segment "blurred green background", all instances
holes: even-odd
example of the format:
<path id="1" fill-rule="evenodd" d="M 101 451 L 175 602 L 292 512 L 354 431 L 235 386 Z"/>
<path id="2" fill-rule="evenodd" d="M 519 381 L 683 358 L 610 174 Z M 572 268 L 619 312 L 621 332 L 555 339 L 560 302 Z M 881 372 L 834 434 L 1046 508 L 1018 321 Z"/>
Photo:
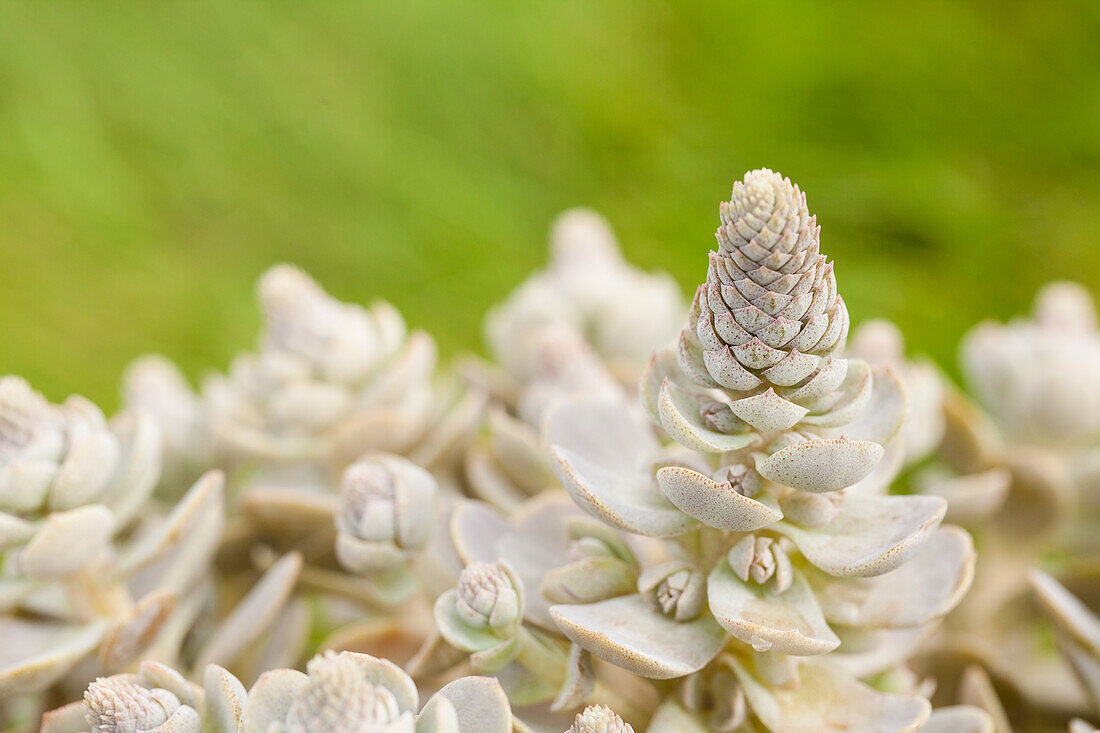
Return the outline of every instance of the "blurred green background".
<path id="1" fill-rule="evenodd" d="M 482 312 L 545 260 L 546 225 L 565 206 L 591 205 L 610 217 L 630 258 L 646 268 L 668 268 L 688 289 L 703 277 L 720 201 L 746 169 L 765 165 L 780 170 L 807 190 L 855 320 L 884 315 L 902 324 L 913 347 L 951 366 L 960 334 L 984 316 L 1003 318 L 1025 310 L 1039 282 L 1071 276 L 1097 290 L 1100 273 L 1100 3 L 1081 2 L 637 2 L 629 0 L 440 1 L 126 0 L 115 2 L 0 0 L 0 372 L 23 373 L 54 399 L 77 390 L 109 406 L 117 403 L 117 376 L 132 358 L 148 350 L 168 354 L 195 376 L 253 342 L 258 322 L 251 295 L 256 276 L 273 262 L 295 261 L 346 300 L 389 299 L 439 338 L 447 354 L 479 346 Z"/>

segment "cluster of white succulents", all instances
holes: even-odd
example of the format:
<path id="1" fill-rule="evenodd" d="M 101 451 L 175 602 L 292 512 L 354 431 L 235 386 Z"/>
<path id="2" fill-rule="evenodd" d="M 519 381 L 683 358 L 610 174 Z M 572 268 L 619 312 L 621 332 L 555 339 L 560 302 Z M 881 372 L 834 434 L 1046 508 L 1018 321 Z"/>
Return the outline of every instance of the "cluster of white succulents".
<path id="1" fill-rule="evenodd" d="M 486 317 L 489 359 L 467 357 L 441 369 L 431 337 L 408 329 L 395 308 L 341 303 L 298 269 L 282 265 L 263 275 L 258 290 L 264 325 L 258 345 L 194 391 L 173 364 L 156 356 L 138 360 L 124 378 L 124 412 L 111 421 L 80 397 L 54 406 L 17 377 L 0 378 L 0 731 L 260 733 L 322 731 L 413 733 L 997 733 L 1095 730 L 1084 719 L 1100 713 L 1100 628 L 1094 614 L 1100 474 L 1100 334 L 1088 295 L 1066 284 L 1045 289 L 1032 320 L 979 327 L 964 343 L 963 364 L 975 402 L 928 361 L 906 359 L 902 335 L 888 322 L 867 323 L 848 341 L 849 315 L 803 193 L 777 172 L 747 173 L 721 207 L 716 249 L 690 307 L 670 277 L 627 265 L 606 222 L 590 211 L 567 211 L 552 228 L 550 261 Z"/>

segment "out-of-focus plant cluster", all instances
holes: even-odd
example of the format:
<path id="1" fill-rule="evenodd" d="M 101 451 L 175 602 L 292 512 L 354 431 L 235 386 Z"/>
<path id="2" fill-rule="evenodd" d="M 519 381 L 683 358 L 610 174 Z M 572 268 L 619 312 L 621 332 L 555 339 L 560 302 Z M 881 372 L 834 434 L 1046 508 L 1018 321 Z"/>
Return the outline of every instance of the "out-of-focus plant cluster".
<path id="1" fill-rule="evenodd" d="M 124 375 L 124 407 L 113 419 L 79 396 L 54 405 L 18 376 L 0 378 L 0 730 L 105 733 L 225 731 L 656 733 L 1033 733 L 1094 731 L 1100 709 L 1100 540 L 1100 332 L 1090 294 L 1069 282 L 1043 287 L 1028 317 L 976 325 L 959 348 L 965 383 L 957 386 L 932 361 L 907 354 L 902 333 L 886 321 L 867 321 L 852 333 L 842 285 L 802 190 L 775 172 L 747 173 L 720 208 L 717 241 L 690 302 L 666 274 L 643 272 L 624 261 L 610 227 L 593 211 L 566 211 L 550 230 L 550 263 L 492 309 L 484 321 L 488 358 L 468 356 L 441 366 L 433 336 L 413 330 L 389 303 L 343 304 L 294 266 L 274 266 L 258 282 L 263 329 L 255 344 L 195 388 L 163 357 L 141 358 Z"/>

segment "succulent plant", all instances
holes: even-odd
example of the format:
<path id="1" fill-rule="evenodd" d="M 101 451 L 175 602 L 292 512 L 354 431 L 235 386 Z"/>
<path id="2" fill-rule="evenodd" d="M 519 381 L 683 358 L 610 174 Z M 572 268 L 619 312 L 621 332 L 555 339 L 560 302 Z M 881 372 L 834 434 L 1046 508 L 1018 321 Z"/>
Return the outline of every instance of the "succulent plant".
<path id="1" fill-rule="evenodd" d="M 1003 324 L 988 321 L 976 327 L 964 340 L 962 347 L 962 363 L 970 384 L 978 398 L 1010 438 L 1017 442 L 1061 445 L 1086 443 L 1093 444 L 1100 438 L 1100 333 L 1091 297 L 1084 288 L 1073 283 L 1062 282 L 1047 285 L 1037 295 L 1032 319 Z"/>
<path id="2" fill-rule="evenodd" d="M 926 558 L 918 553 L 942 519 L 946 504 L 939 498 L 867 496 L 857 492 L 835 493 L 866 478 L 903 422 L 906 402 L 903 388 L 892 372 L 839 358 L 848 319 L 831 270 L 817 244 L 817 230 L 796 187 L 770 171 L 755 171 L 734 187 L 732 202 L 723 205 L 718 254 L 712 253 L 707 285 L 701 287 L 676 355 L 668 349 L 655 355 L 643 379 L 642 400 L 651 418 L 682 445 L 665 447 L 627 403 L 609 398 L 573 400 L 547 416 L 545 439 L 551 446 L 563 484 L 582 508 L 619 529 L 657 537 L 686 537 L 707 576 L 709 613 L 685 624 L 651 611 L 644 598 L 622 597 L 591 605 L 556 607 L 555 619 L 572 640 L 641 674 L 669 678 L 698 671 L 723 650 L 729 634 L 758 649 L 803 656 L 833 651 L 841 642 L 827 623 L 901 628 L 923 624 L 945 613 L 965 591 L 974 558 L 967 536 L 947 529 Z M 908 592 L 939 600 L 911 615 L 868 613 L 858 606 L 880 592 Z M 940 576 L 916 569 L 939 564 L 942 552 L 949 572 Z M 835 585 L 832 595 L 864 600 L 821 607 Z M 716 320 L 731 342 L 711 339 Z M 617 638 L 625 618 L 632 619 L 630 637 Z"/>
<path id="3" fill-rule="evenodd" d="M 249 691 L 227 671 L 213 664 L 206 667 L 200 688 L 166 666 L 150 662 L 143 663 L 137 674 L 122 674 L 95 680 L 87 689 L 82 700 L 44 715 L 42 730 L 48 733 L 153 733 L 246 733 L 254 731 L 298 733 L 386 731 L 392 733 L 512 733 L 513 721 L 509 703 L 494 680 L 471 677 L 450 682 L 420 708 L 418 691 L 410 678 L 391 662 L 362 654 L 331 652 L 312 658 L 305 673 L 289 669 L 268 670 Z"/>
<path id="4" fill-rule="evenodd" d="M 467 448 L 464 458 L 463 487 L 468 494 L 482 499 L 507 512 L 514 510 L 525 500 L 548 488 L 560 486 L 539 434 L 544 417 L 558 404 L 585 395 L 593 397 L 626 394 L 607 362 L 603 361 L 577 330 L 566 322 L 535 323 L 512 345 L 513 350 L 507 362 L 511 371 L 503 371 L 485 363 L 467 362 L 465 366 L 468 380 L 481 385 L 493 398 L 493 403 L 482 423 L 478 435 Z"/>
<path id="5" fill-rule="evenodd" d="M 1059 533 L 1078 545 L 1065 549 L 1090 555 L 1100 551 L 1094 532 L 1100 513 L 1100 331 L 1091 297 L 1082 286 L 1066 282 L 1048 284 L 1037 294 L 1032 317 L 1003 324 L 992 322 L 981 323 L 966 336 L 961 347 L 961 361 L 966 380 L 1007 444 L 1002 459 L 1014 478 L 1006 514 L 1014 534 L 1026 533 L 1041 544 Z"/>
<path id="6" fill-rule="evenodd" d="M 96 679 L 87 687 L 82 700 L 50 712 L 43 717 L 42 733 L 74 733 L 86 731 L 93 733 L 199 733 L 204 730 L 213 733 L 232 733 L 239 731 L 246 694 L 243 685 L 225 670 L 212 665 L 205 670 L 202 686 L 194 684 L 166 665 L 148 661 L 142 663 L 137 672 Z"/>
<path id="7" fill-rule="evenodd" d="M 684 304 L 677 284 L 666 274 L 647 274 L 625 263 L 608 222 L 593 211 L 576 208 L 560 214 L 550 233 L 550 263 L 546 270 L 534 274 L 487 317 L 486 333 L 490 350 L 511 373 L 523 372 L 525 359 L 535 351 L 528 341 L 545 327 L 563 325 L 575 333 L 587 335 L 589 343 L 614 372 L 631 382 L 649 354 L 675 334 L 683 318 Z"/>
<path id="8" fill-rule="evenodd" d="M 1078 558 L 1096 550 L 1087 513 L 1074 513 L 1074 506 L 1088 507 L 1090 452 L 1088 429 L 1078 432 L 1069 424 L 1088 425 L 1090 382 L 1100 363 L 1090 357 L 1096 337 L 1089 297 L 1073 285 L 1057 284 L 1039 293 L 1034 319 L 978 326 L 963 345 L 963 370 L 982 404 L 974 403 L 935 369 L 918 360 L 906 361 L 901 334 L 887 323 L 868 324 L 855 335 L 854 351 L 875 364 L 890 364 L 902 375 L 913 402 L 922 406 L 905 426 L 906 451 L 897 451 L 892 463 L 913 467 L 904 478 L 908 490 L 948 500 L 947 520 L 961 523 L 975 534 L 981 559 L 971 592 L 939 633 L 920 642 L 920 668 L 941 678 L 939 700 L 948 701 L 955 684 L 978 661 L 1012 699 L 1023 696 L 1034 709 L 1055 710 L 1075 706 L 1076 689 L 1063 668 L 1052 661 L 1027 597 L 1026 570 L 1056 543 Z M 898 471 L 890 465 L 862 483 L 873 482 L 875 491 L 884 492 Z M 1044 410 L 1060 399 L 1065 426 L 1044 426 Z M 1064 393 L 1077 389 L 1076 382 L 1082 382 L 1082 404 L 1069 405 Z M 939 433 L 939 441 L 923 440 Z"/>
<path id="9" fill-rule="evenodd" d="M 486 678 L 470 677 L 448 683 L 420 709 L 417 688 L 407 674 L 391 662 L 362 654 L 329 652 L 312 658 L 305 674 L 294 670 L 276 670 L 265 673 L 249 692 L 243 715 L 243 731 L 284 731 L 288 733 L 384 731 L 416 733 L 440 732 L 457 733 L 510 733 L 514 727 L 509 703 L 497 682 Z"/>
<path id="10" fill-rule="evenodd" d="M 910 412 L 902 429 L 900 439 L 889 445 L 883 464 L 864 483 L 863 489 L 885 494 L 903 467 L 918 467 L 909 479 L 912 488 L 918 493 L 944 497 L 948 503 L 946 519 L 975 528 L 1001 510 L 1008 496 L 1013 474 L 1004 464 L 1002 439 L 997 430 L 983 413 L 952 385 L 937 367 L 925 359 L 906 359 L 904 338 L 897 327 L 887 321 L 874 321 L 863 325 L 855 334 L 850 352 L 877 366 L 888 366 L 900 375 L 910 397 Z"/>
<path id="11" fill-rule="evenodd" d="M 335 300 L 302 271 L 284 264 L 268 271 L 259 282 L 258 295 L 266 324 L 257 352 L 237 356 L 225 377 L 210 377 L 202 388 L 210 427 L 223 452 L 274 461 L 312 460 L 350 452 L 352 458 L 369 449 L 404 452 L 428 441 L 429 428 L 450 427 L 442 417 L 455 405 L 453 396 L 440 393 L 433 383 L 436 364 L 435 342 L 424 332 L 408 333 L 399 312 L 382 301 L 367 309 Z"/>
<path id="12" fill-rule="evenodd" d="M 169 628 L 184 623 L 189 599 L 199 589 L 221 534 L 224 518 L 223 477 L 215 471 L 203 476 L 170 511 L 148 506 L 147 500 L 160 474 L 160 438 L 155 423 L 143 413 L 123 413 L 108 423 L 96 406 L 76 396 L 61 406 L 52 405 L 19 378 L 0 379 L 0 474 L 3 533 L 0 586 L 0 635 L 7 641 L 0 649 L 0 696 L 41 693 L 98 650 L 95 663 L 106 672 L 119 669 L 162 641 Z M 172 644 L 168 641 L 163 653 L 172 654 Z"/>
<path id="13" fill-rule="evenodd" d="M 624 262 L 607 223 L 590 211 L 567 211 L 553 227 L 549 267 L 531 277 L 486 318 L 489 361 L 470 358 L 439 371 L 433 339 L 407 328 L 393 307 L 342 304 L 293 266 L 275 266 L 258 283 L 264 325 L 260 343 L 195 393 L 171 362 L 150 356 L 133 364 L 124 381 L 125 412 L 110 420 L 79 396 L 54 406 L 17 377 L 0 378 L 0 730 L 30 731 L 48 700 L 84 698 L 41 716 L 45 733 L 229 732 L 552 733 L 1010 733 L 1017 719 L 1042 730 L 1096 731 L 1084 718 L 1100 714 L 1100 625 L 1092 609 L 1100 516 L 1100 332 L 1088 293 L 1063 283 L 1042 290 L 1032 319 L 976 328 L 963 346 L 963 369 L 978 401 L 972 401 L 928 360 L 906 358 L 901 332 L 884 321 L 866 323 L 848 344 L 849 315 L 802 191 L 777 172 L 747 173 L 720 207 L 717 247 L 689 309 L 668 275 L 643 273 Z M 1053 559 L 1060 579 L 1035 571 L 1025 577 L 1056 630 L 1057 657 L 1027 595 L 1024 569 Z M 973 603 L 956 609 L 975 577 L 975 539 L 944 517 L 974 530 L 990 585 L 979 578 Z"/>
<path id="14" fill-rule="evenodd" d="M 63 405 L 53 405 L 18 377 L 0 378 L 0 513 L 0 542 L 10 574 L 24 579 L 47 579 L 68 576 L 101 559 L 113 536 L 132 521 L 157 481 L 160 465 L 160 437 L 154 423 L 141 413 L 121 416 L 110 425 L 96 405 L 74 395 Z"/>

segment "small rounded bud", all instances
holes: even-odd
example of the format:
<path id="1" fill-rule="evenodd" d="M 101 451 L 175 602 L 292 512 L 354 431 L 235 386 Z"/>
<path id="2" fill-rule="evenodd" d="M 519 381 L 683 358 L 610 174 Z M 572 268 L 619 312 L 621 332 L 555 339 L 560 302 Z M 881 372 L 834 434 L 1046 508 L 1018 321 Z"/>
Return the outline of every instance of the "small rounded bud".
<path id="1" fill-rule="evenodd" d="M 311 660 L 307 667 L 309 681 L 290 706 L 286 719 L 286 730 L 291 733 L 360 733 L 393 723 L 401 718 L 402 713 L 394 693 L 382 685 L 368 680 L 360 666 L 350 656 L 337 654 L 330 651 Z"/>
<path id="2" fill-rule="evenodd" d="M 403 563 L 409 554 L 424 549 L 430 540 L 435 517 L 434 507 L 438 486 L 430 473 L 401 457 L 383 454 L 374 454 L 359 460 L 345 471 L 340 487 L 341 505 L 336 520 L 338 532 L 336 554 L 342 565 L 355 573 L 386 569 Z"/>
<path id="3" fill-rule="evenodd" d="M 380 461 L 362 461 L 352 465 L 346 471 L 340 484 L 341 514 L 348 529 L 358 538 L 373 541 L 392 541 L 396 539 L 396 490 L 393 474 Z"/>
<path id="4" fill-rule="evenodd" d="M 720 662 L 686 678 L 680 688 L 679 693 L 680 702 L 686 710 L 709 720 L 710 728 L 715 731 L 738 731 L 747 718 L 747 706 L 744 692 L 734 672 L 728 664 Z"/>
<path id="5" fill-rule="evenodd" d="M 638 581 L 639 592 L 652 604 L 662 612 L 678 621 L 686 621 L 696 617 L 702 611 L 706 597 L 706 577 L 688 562 L 672 561 L 649 569 L 641 575 Z"/>
<path id="6" fill-rule="evenodd" d="M 137 683 L 118 677 L 98 679 L 89 686 L 84 695 L 87 721 L 93 733 L 137 733 L 153 730 L 167 721 L 181 705 L 180 700 L 170 692 L 162 689 L 149 689 Z"/>
<path id="7" fill-rule="evenodd" d="M 764 480 L 757 471 L 745 465 L 737 464 L 720 467 L 713 477 L 715 481 L 721 483 L 729 483 L 737 493 L 748 498 L 753 498 L 763 489 Z"/>
<path id="8" fill-rule="evenodd" d="M 748 535 L 741 540 L 729 551 L 727 559 L 733 571 L 742 581 L 763 584 L 774 578 L 777 591 L 782 592 L 789 588 L 793 580 L 793 568 L 783 541 L 768 536 Z"/>
<path id="9" fill-rule="evenodd" d="M 723 433 L 732 433 L 740 426 L 744 426 L 743 422 L 733 413 L 729 405 L 721 402 L 712 401 L 700 406 L 700 416 L 704 424 L 711 429 Z"/>
<path id="10" fill-rule="evenodd" d="M 571 728 L 564 733 L 634 733 L 633 727 L 627 723 L 618 715 L 608 707 L 600 705 L 589 706 L 581 713 L 577 715 Z"/>
<path id="11" fill-rule="evenodd" d="M 462 572 L 458 580 L 456 609 L 464 621 L 473 628 L 503 629 L 518 623 L 522 617 L 523 605 L 520 581 L 506 563 L 500 562 L 493 564 L 476 562 L 467 566 Z"/>
<path id="12" fill-rule="evenodd" d="M 569 544 L 568 551 L 568 556 L 571 561 L 577 561 L 591 557 L 616 557 L 615 553 L 603 540 L 593 537 L 586 536 L 574 540 Z"/>
<path id="13" fill-rule="evenodd" d="M 803 527 L 817 529 L 827 526 L 840 512 L 844 502 L 845 492 L 840 491 L 817 494 L 797 491 L 793 491 L 779 501 L 785 520 Z"/>

